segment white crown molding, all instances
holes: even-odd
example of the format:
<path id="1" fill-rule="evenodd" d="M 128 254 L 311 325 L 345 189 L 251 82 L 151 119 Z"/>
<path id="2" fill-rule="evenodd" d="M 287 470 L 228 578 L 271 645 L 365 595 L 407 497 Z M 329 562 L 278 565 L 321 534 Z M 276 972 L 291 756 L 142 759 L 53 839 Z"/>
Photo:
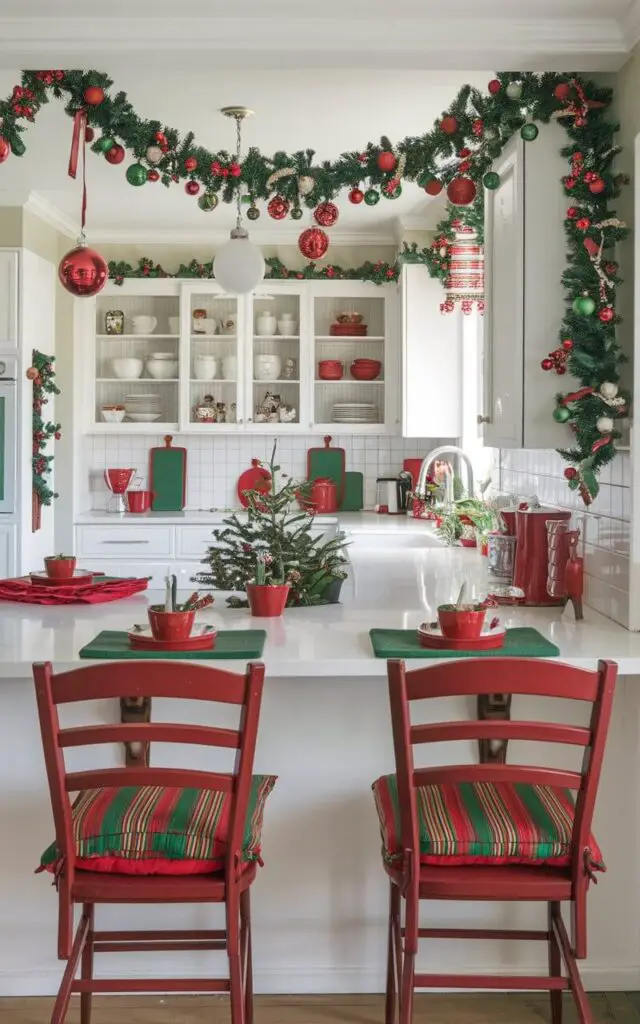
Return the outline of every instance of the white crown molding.
<path id="1" fill-rule="evenodd" d="M 125 228 L 93 229 L 91 233 L 91 242 L 96 244 L 177 245 L 210 245 L 212 249 L 225 243 L 229 238 L 229 230 L 209 230 L 205 228 L 185 229 L 167 227 L 160 229 L 133 226 Z M 392 246 L 398 241 L 394 230 L 365 233 L 332 230 L 330 234 L 331 245 L 338 246 L 370 247 L 377 245 Z M 259 230 L 253 227 L 250 231 L 250 238 L 257 245 L 268 247 L 297 246 L 301 229 L 279 229 Z"/>
<path id="2" fill-rule="evenodd" d="M 640 0 L 633 0 L 626 17 L 624 25 L 624 34 L 630 52 L 640 40 Z"/>
<path id="3" fill-rule="evenodd" d="M 80 224 L 67 216 L 48 200 L 43 197 L 39 192 L 31 191 L 24 205 L 24 209 L 32 213 L 40 219 L 63 234 L 75 238 L 80 232 Z"/>

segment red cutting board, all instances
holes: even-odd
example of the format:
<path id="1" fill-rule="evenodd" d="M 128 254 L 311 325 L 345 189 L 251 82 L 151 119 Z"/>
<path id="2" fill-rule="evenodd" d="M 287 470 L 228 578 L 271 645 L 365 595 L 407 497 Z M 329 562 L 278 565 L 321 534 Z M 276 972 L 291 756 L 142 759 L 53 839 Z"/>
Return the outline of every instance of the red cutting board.
<path id="1" fill-rule="evenodd" d="M 345 492 L 345 449 L 338 447 L 331 447 L 332 436 L 328 435 L 324 437 L 324 448 L 308 448 L 307 469 L 307 480 L 311 482 L 319 478 L 329 478 L 335 482 L 337 493 L 337 508 L 341 507 Z"/>
<path id="2" fill-rule="evenodd" d="M 149 488 L 152 492 L 152 510 L 166 512 L 183 510 L 186 502 L 187 449 L 183 447 L 172 447 L 172 435 L 165 435 L 165 447 L 155 447 L 150 450 L 149 475 Z"/>
<path id="3" fill-rule="evenodd" d="M 403 461 L 403 470 L 410 473 L 412 478 L 412 488 L 415 490 L 418 480 L 420 470 L 423 460 L 419 458 L 408 458 Z"/>

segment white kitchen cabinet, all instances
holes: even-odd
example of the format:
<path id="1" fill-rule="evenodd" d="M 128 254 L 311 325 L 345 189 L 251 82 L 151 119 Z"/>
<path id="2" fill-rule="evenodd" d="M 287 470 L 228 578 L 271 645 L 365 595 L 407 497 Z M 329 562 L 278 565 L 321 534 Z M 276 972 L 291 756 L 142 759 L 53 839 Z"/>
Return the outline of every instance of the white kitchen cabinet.
<path id="1" fill-rule="evenodd" d="M 558 343 L 558 333 L 566 307 L 561 277 L 566 264 L 564 226 L 567 202 L 561 182 L 568 166 L 560 151 L 566 144 L 566 132 L 556 122 L 541 126 L 537 141 L 526 143 L 516 134 L 507 144 L 493 168 L 501 176 L 498 189 L 485 192 L 485 304 L 483 356 L 483 403 L 484 443 L 489 446 L 507 448 L 553 448 L 567 443 L 567 429 L 553 420 L 554 396 L 562 385 L 555 373 L 542 371 L 540 362 Z"/>
<path id="2" fill-rule="evenodd" d="M 403 267 L 401 283 L 402 319 L 402 433 L 404 437 L 459 437 L 462 433 L 462 314 L 460 310 L 444 315 L 439 311 L 443 297 L 441 281 L 431 277 L 425 266 L 407 264 Z"/>
<path id="3" fill-rule="evenodd" d="M 18 346 L 18 253 L 14 250 L 0 250 L 0 348 L 13 348 Z"/>
<path id="4" fill-rule="evenodd" d="M 16 569 L 15 555 L 16 537 L 16 525 L 4 525 L 0 523 L 0 578 L 5 578 L 14 576 Z"/>

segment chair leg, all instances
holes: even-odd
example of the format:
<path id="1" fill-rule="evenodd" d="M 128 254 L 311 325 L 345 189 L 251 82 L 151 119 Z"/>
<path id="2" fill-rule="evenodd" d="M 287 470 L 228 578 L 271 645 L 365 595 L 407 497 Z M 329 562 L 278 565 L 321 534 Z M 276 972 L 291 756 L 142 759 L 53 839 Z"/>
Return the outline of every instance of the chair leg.
<path id="1" fill-rule="evenodd" d="M 232 899 L 227 902 L 226 912 L 227 934 L 226 938 L 229 967 L 231 1015 L 231 1024 L 245 1024 L 244 995 L 240 932 L 240 910 L 238 898 L 236 894 Z"/>
<path id="2" fill-rule="evenodd" d="M 395 959 L 397 930 L 399 926 L 400 894 L 397 886 L 390 882 L 390 897 L 388 931 L 387 972 L 385 1010 L 385 1024 L 394 1024 L 396 1011 L 396 966 Z"/>
<path id="3" fill-rule="evenodd" d="M 90 920 L 83 911 L 73 943 L 70 956 L 67 962 L 57 996 L 54 1005 L 51 1018 L 51 1024 L 64 1024 L 72 992 L 72 988 L 78 966 L 86 943 Z"/>
<path id="4" fill-rule="evenodd" d="M 412 1024 L 414 988 L 415 958 L 415 953 L 405 951 L 403 959 L 402 972 L 402 986 L 400 995 L 399 1016 L 400 1024 Z"/>
<path id="5" fill-rule="evenodd" d="M 94 932 L 94 904 L 83 904 L 83 915 L 88 917 L 89 923 L 87 935 L 82 953 L 81 962 L 81 979 L 90 981 L 93 977 L 93 958 L 94 954 L 93 945 L 94 940 L 93 936 Z M 92 1000 L 92 992 L 83 992 L 80 996 L 80 1024 L 90 1024 Z"/>
<path id="6" fill-rule="evenodd" d="M 578 1024 L 593 1024 L 593 1018 L 587 996 L 581 980 L 577 964 L 561 914 L 559 912 L 553 919 L 553 927 L 564 963 L 566 968 L 571 991 L 577 1012 Z"/>
<path id="7" fill-rule="evenodd" d="M 245 1024 L 253 1024 L 253 993 L 252 960 L 251 918 L 250 905 L 250 889 L 245 889 L 240 896 L 240 917 L 241 921 L 240 942 L 242 957 L 242 970 L 244 981 L 244 1004 Z"/>
<path id="8" fill-rule="evenodd" d="M 548 905 L 548 922 L 549 938 L 548 945 L 549 973 L 550 977 L 560 977 L 562 973 L 562 962 L 560 949 L 553 925 L 553 920 L 560 912 L 560 903 L 551 901 Z M 562 1024 L 563 1008 L 561 991 L 550 990 L 551 1024 Z"/>

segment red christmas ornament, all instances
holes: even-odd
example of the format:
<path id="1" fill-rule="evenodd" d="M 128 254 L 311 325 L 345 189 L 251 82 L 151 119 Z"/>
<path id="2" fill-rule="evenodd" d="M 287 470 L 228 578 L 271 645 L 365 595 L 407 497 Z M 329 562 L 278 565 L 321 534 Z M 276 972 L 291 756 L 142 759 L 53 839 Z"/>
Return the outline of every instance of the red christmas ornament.
<path id="1" fill-rule="evenodd" d="M 314 212 L 314 218 L 319 225 L 323 227 L 332 227 L 336 222 L 339 216 L 339 209 L 333 202 L 323 202 L 317 206 Z"/>
<path id="2" fill-rule="evenodd" d="M 573 189 L 577 183 L 577 179 L 574 177 L 566 177 L 564 180 L 565 187 L 569 190 Z"/>
<path id="3" fill-rule="evenodd" d="M 566 213 L 567 219 L 576 219 L 579 214 L 578 208 L 574 207 L 569 207 Z"/>
<path id="4" fill-rule="evenodd" d="M 618 269 L 618 264 L 612 261 L 611 262 L 607 262 L 604 266 L 605 273 L 612 275 L 616 273 Z"/>
<path id="5" fill-rule="evenodd" d="M 267 209 L 269 214 L 273 219 L 280 220 L 285 218 L 289 211 L 290 205 L 287 199 L 281 196 L 277 195 L 270 200 Z"/>
<path id="6" fill-rule="evenodd" d="M 493 95 L 497 95 L 500 91 L 502 87 L 500 81 L 497 79 L 492 79 L 488 84 L 488 89 L 489 93 Z"/>
<path id="7" fill-rule="evenodd" d="M 576 220 L 576 228 L 582 231 L 587 231 L 591 224 L 589 218 L 584 217 Z"/>
<path id="8" fill-rule="evenodd" d="M 465 158 L 471 155 L 471 150 L 466 147 L 462 147 L 464 148 L 461 148 L 458 155 L 462 158 Z"/>
<path id="9" fill-rule="evenodd" d="M 473 134 L 477 137 L 482 137 L 484 133 L 484 121 L 480 118 L 476 118 L 472 123 L 472 130 Z"/>
<path id="10" fill-rule="evenodd" d="M 457 119 L 451 115 L 447 115 L 441 119 L 439 126 L 443 133 L 450 136 L 455 134 L 459 127 Z"/>
<path id="11" fill-rule="evenodd" d="M 187 157 L 184 162 L 184 167 L 187 172 L 191 172 L 195 170 L 198 166 L 197 161 L 195 157 Z"/>
<path id="12" fill-rule="evenodd" d="M 443 185 L 437 178 L 433 178 L 424 186 L 424 190 L 428 195 L 435 196 L 439 195 L 443 189 Z"/>
<path id="13" fill-rule="evenodd" d="M 225 178 L 228 177 L 230 172 L 228 168 L 222 168 L 219 175 Z"/>
<path id="14" fill-rule="evenodd" d="M 305 257 L 310 260 L 314 260 L 321 259 L 327 252 L 329 245 L 329 238 L 325 231 L 318 227 L 312 227 L 303 231 L 299 237 L 298 244 L 300 250 Z"/>
<path id="15" fill-rule="evenodd" d="M 463 160 L 458 166 L 458 172 L 461 174 L 465 174 L 471 169 L 472 165 L 472 161 L 468 160 Z"/>
<path id="16" fill-rule="evenodd" d="M 395 155 L 390 151 L 381 151 L 377 157 L 377 164 L 379 169 L 385 173 L 389 173 L 395 169 L 397 162 Z"/>
<path id="17" fill-rule="evenodd" d="M 575 479 L 578 475 L 578 471 L 573 467 L 567 467 L 564 471 L 564 475 L 566 479 L 570 480 Z"/>
<path id="18" fill-rule="evenodd" d="M 572 339 L 567 338 L 563 340 L 562 344 L 562 348 L 566 351 L 570 351 L 574 348 L 574 343 Z"/>
<path id="19" fill-rule="evenodd" d="M 109 149 L 105 154 L 105 158 L 110 164 L 115 165 L 119 164 L 124 160 L 125 154 L 124 148 L 120 145 L 116 144 Z"/>
<path id="20" fill-rule="evenodd" d="M 221 164 L 217 161 L 213 161 L 210 167 L 211 172 L 215 175 L 220 175 L 222 169 Z"/>
<path id="21" fill-rule="evenodd" d="M 589 184 L 589 190 L 594 194 L 600 194 L 605 191 L 606 185 L 605 180 L 596 175 Z"/>
<path id="22" fill-rule="evenodd" d="M 166 142 L 166 138 L 163 132 L 159 131 L 157 131 L 154 136 L 155 140 L 156 141 L 160 144 L 161 144 Z"/>
<path id="23" fill-rule="evenodd" d="M 348 195 L 349 201 L 355 205 L 361 204 L 364 199 L 364 193 L 361 189 L 357 188 L 353 188 Z"/>
<path id="24" fill-rule="evenodd" d="M 95 135 L 94 129 L 88 125 L 85 129 L 85 138 L 86 142 L 93 142 Z"/>
<path id="25" fill-rule="evenodd" d="M 610 323 L 615 318 L 615 312 L 612 306 L 607 306 L 599 311 L 598 316 L 601 322 L 606 323 Z"/>
<path id="26" fill-rule="evenodd" d="M 566 374 L 567 370 L 565 365 L 560 365 L 556 367 L 556 372 L 558 375 L 562 375 Z"/>
<path id="27" fill-rule="evenodd" d="M 595 257 L 600 251 L 600 247 L 598 243 L 592 238 L 586 237 L 583 242 L 584 247 L 588 253 L 591 257 Z"/>
<path id="28" fill-rule="evenodd" d="M 562 102 L 566 102 L 570 95 L 571 90 L 568 83 L 561 83 L 556 86 L 554 90 L 554 94 L 555 98 Z"/>
<path id="29" fill-rule="evenodd" d="M 85 103 L 90 106 L 96 106 L 103 102 L 105 95 L 104 88 L 97 86 L 88 86 L 84 91 L 83 96 Z"/>
<path id="30" fill-rule="evenodd" d="M 541 361 L 541 368 L 545 371 L 549 371 L 553 369 L 554 363 L 551 358 L 546 358 Z"/>
<path id="31" fill-rule="evenodd" d="M 198 194 L 200 190 L 200 184 L 194 180 L 189 180 L 185 186 L 185 190 L 188 195 L 194 196 Z"/>
<path id="32" fill-rule="evenodd" d="M 94 250 L 85 245 L 81 245 L 68 252 L 61 260 L 58 269 L 58 277 L 64 288 L 71 294 L 77 297 L 90 297 L 96 295 L 104 286 L 108 279 L 108 267 L 102 256 Z"/>
<path id="33" fill-rule="evenodd" d="M 4 137 L 0 136 L 0 164 L 7 160 L 11 152 L 9 144 Z"/>
<path id="34" fill-rule="evenodd" d="M 242 173 L 242 168 L 240 164 L 234 162 L 230 164 L 229 170 L 232 177 L 240 177 Z"/>
<path id="35" fill-rule="evenodd" d="M 475 198 L 477 191 L 475 183 L 469 178 L 463 177 L 453 178 L 447 188 L 447 195 L 450 201 L 455 205 L 469 205 Z"/>
<path id="36" fill-rule="evenodd" d="M 147 172 L 147 180 L 151 182 L 155 182 L 159 180 L 161 174 L 155 169 L 149 169 Z"/>

